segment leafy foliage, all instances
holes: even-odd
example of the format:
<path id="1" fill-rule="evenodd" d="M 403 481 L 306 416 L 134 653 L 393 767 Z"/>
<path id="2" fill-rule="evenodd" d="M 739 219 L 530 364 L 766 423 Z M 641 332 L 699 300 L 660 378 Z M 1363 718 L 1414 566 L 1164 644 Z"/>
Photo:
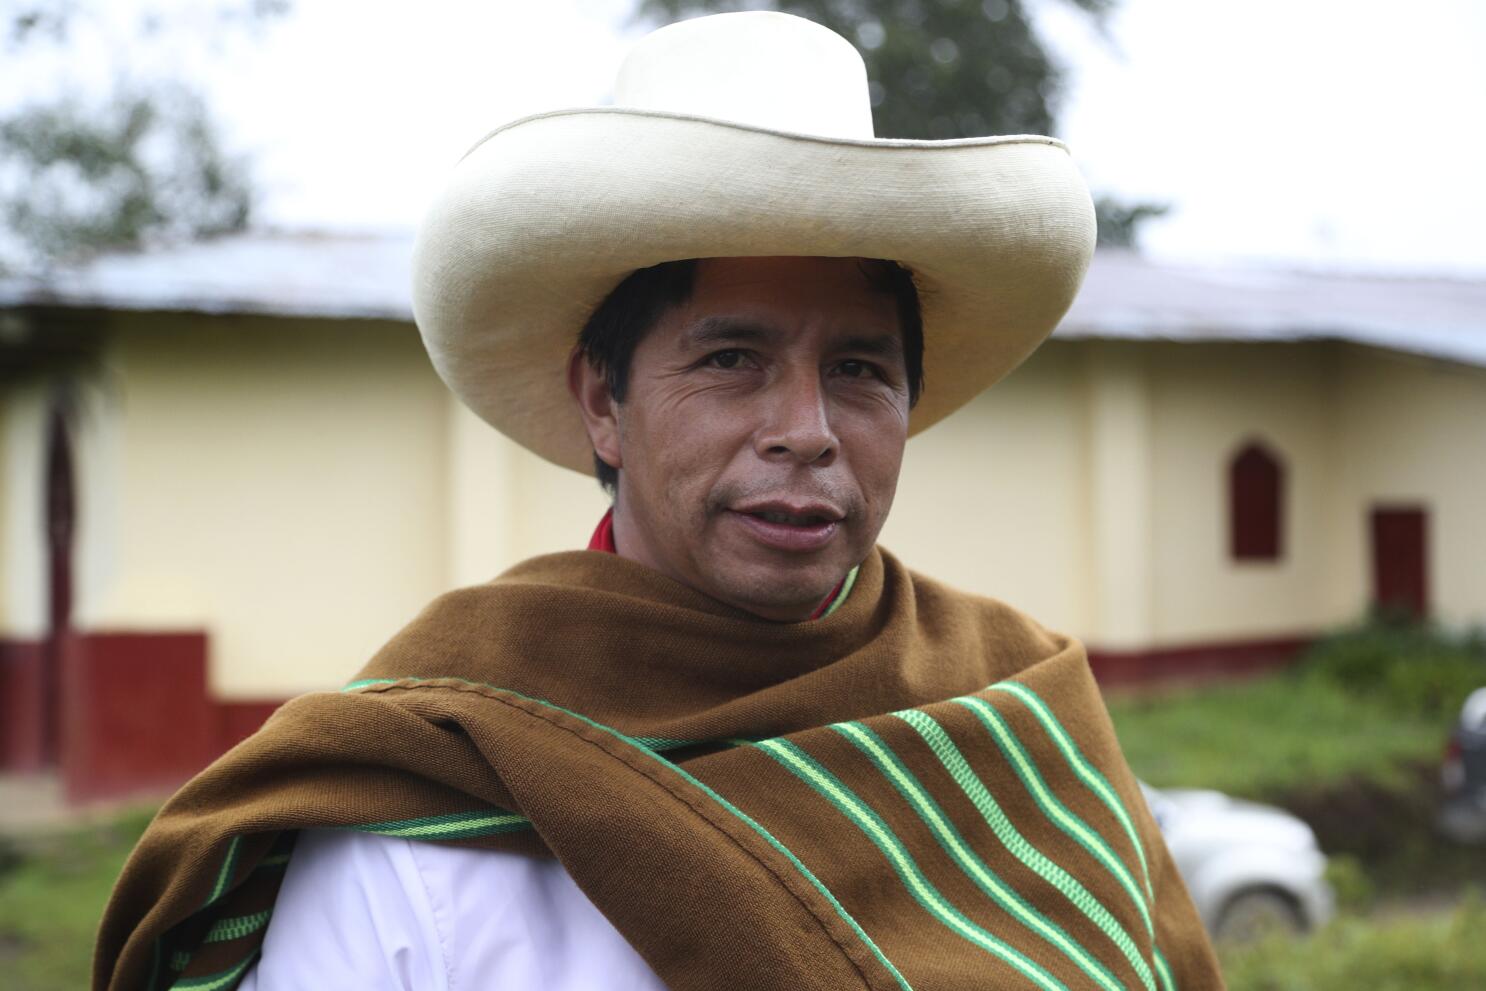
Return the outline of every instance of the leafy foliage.
<path id="1" fill-rule="evenodd" d="M 1287 671 L 1234 683 L 1185 688 L 1141 695 L 1112 695 L 1107 702 L 1124 753 L 1135 772 L 1153 786 L 1212 788 L 1238 796 L 1268 801 L 1297 790 L 1328 788 L 1359 777 L 1402 788 L 1409 784 L 1409 766 L 1438 759 L 1450 722 L 1424 715 L 1399 711 L 1382 700 L 1356 695 L 1329 681 Z"/>
<path id="2" fill-rule="evenodd" d="M 1000 134 L 1055 134 L 1057 114 L 1065 83 L 1065 71 L 1038 39 L 1024 0 L 695 0 L 639 0 L 638 16 L 651 22 L 664 22 L 710 13 L 762 9 L 778 10 L 815 20 L 853 41 L 866 62 L 876 134 L 880 137 L 942 139 Z M 1096 202 L 1100 244 L 1134 248 L 1140 223 L 1166 212 L 1167 206 L 1153 203 L 1125 204 L 1105 195 Z M 1101 22 L 1116 0 L 1065 0 Z"/>
<path id="3" fill-rule="evenodd" d="M 1475 689 L 1486 686 L 1486 631 L 1479 630 L 1458 634 L 1431 626 L 1381 619 L 1333 634 L 1316 644 L 1303 659 L 1307 676 L 1334 685 L 1356 697 L 1379 701 L 1397 712 L 1431 717 L 1445 727 L 1451 725 L 1466 697 Z"/>
<path id="4" fill-rule="evenodd" d="M 1486 632 L 1453 633 L 1434 627 L 1372 621 L 1328 635 L 1313 645 L 1291 670 L 1235 683 L 1182 689 L 1159 694 L 1113 695 L 1108 704 L 1126 755 L 1133 768 L 1153 785 L 1211 787 L 1249 797 L 1270 798 L 1299 789 L 1328 787 L 1356 777 L 1380 784 L 1408 786 L 1409 765 L 1435 764 L 1467 694 L 1486 683 Z"/>
<path id="5" fill-rule="evenodd" d="M 136 247 L 152 238 L 208 235 L 241 229 L 247 221 L 252 203 L 244 165 L 224 154 L 201 99 L 183 90 L 121 94 L 101 109 L 88 108 L 68 100 L 28 108 L 0 123 L 0 161 L 13 170 L 14 193 L 0 201 L 0 220 L 43 261 L 59 261 L 97 250 Z"/>
<path id="6" fill-rule="evenodd" d="M 208 235 L 243 229 L 251 213 L 252 195 L 246 162 L 225 152 L 210 112 L 197 92 L 150 66 L 149 82 L 133 81 L 125 71 L 106 99 L 91 101 L 76 95 L 84 89 L 65 77 L 54 87 L 64 95 L 14 104 L 0 120 L 0 269 L 40 270 L 102 250 L 135 248 L 155 240 Z M 140 65 L 149 61 L 144 40 L 170 30 L 171 20 L 148 6 L 141 9 L 134 35 L 114 37 L 100 15 L 101 0 L 31 0 L 16 5 L 0 19 L 0 51 L 14 63 L 26 49 L 67 46 L 82 32 L 109 37 L 113 48 Z M 213 32 L 255 25 L 288 9 L 285 0 L 220 0 L 209 9 L 197 11 L 193 24 Z"/>
<path id="7" fill-rule="evenodd" d="M 0 16 L 0 39 L 8 50 L 16 51 L 33 42 L 44 39 L 56 42 L 67 41 L 77 22 L 87 22 L 96 5 L 88 0 L 12 0 L 9 11 Z M 288 12 L 291 0 L 219 0 L 213 7 L 197 13 L 204 13 L 220 26 L 254 25 Z M 141 9 L 139 23 L 146 34 L 159 31 L 167 18 L 159 11 L 146 7 Z"/>
<path id="8" fill-rule="evenodd" d="M 1139 226 L 1146 221 L 1165 215 L 1170 209 L 1169 205 L 1147 202 L 1127 203 L 1110 196 L 1100 196 L 1095 199 L 1098 241 L 1099 246 L 1126 248 L 1137 248 Z"/>
<path id="9" fill-rule="evenodd" d="M 749 9 L 774 9 L 808 18 L 854 40 L 866 63 L 872 93 L 876 134 L 886 137 L 939 139 L 990 134 L 1051 133 L 1064 75 L 1035 36 L 1023 0 L 782 0 L 776 4 L 743 0 L 642 0 L 640 16 L 667 21 L 709 13 Z M 1097 17 L 1111 6 L 1112 0 L 1069 0 Z"/>

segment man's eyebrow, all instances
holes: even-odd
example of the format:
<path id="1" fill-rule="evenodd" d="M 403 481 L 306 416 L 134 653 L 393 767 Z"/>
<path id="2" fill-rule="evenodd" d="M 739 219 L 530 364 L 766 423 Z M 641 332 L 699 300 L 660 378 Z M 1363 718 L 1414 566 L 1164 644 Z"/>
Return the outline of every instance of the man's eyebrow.
<path id="1" fill-rule="evenodd" d="M 838 352 L 854 353 L 885 358 L 901 357 L 904 353 L 903 343 L 900 335 L 895 333 L 876 335 L 851 335 L 836 343 L 832 349 Z"/>
<path id="2" fill-rule="evenodd" d="M 778 329 L 760 322 L 744 318 L 725 316 L 708 316 L 698 320 L 687 329 L 683 336 L 684 343 L 691 347 L 704 348 L 727 344 L 750 343 L 768 343 L 776 340 L 782 335 Z"/>
<path id="3" fill-rule="evenodd" d="M 784 335 L 777 327 L 746 318 L 723 316 L 709 316 L 699 320 L 688 328 L 684 335 L 684 342 L 690 347 L 703 348 L 746 343 L 766 344 L 774 342 Z M 837 353 L 852 353 L 885 358 L 902 357 L 903 344 L 899 333 L 878 334 L 851 334 L 832 343 L 831 350 Z"/>

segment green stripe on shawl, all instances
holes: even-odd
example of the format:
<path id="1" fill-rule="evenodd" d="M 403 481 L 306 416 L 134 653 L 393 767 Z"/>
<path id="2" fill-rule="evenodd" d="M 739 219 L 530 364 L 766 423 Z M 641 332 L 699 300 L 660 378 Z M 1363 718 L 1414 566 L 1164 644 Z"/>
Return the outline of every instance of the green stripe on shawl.
<path id="1" fill-rule="evenodd" d="M 881 737 L 859 722 L 834 724 L 831 729 L 846 737 L 869 758 L 877 769 L 909 804 L 961 870 L 980 890 L 1009 915 L 1059 951 L 1107 991 L 1124 991 L 1123 986 L 1106 967 L 1066 931 L 1040 912 L 993 871 L 964 839 L 943 810 L 920 781 Z"/>
<path id="2" fill-rule="evenodd" d="M 1107 778 L 1088 760 L 1045 703 L 1033 690 L 1018 682 L 1005 681 L 989 687 L 1010 694 L 1022 701 L 1043 725 L 1075 772 L 1118 819 L 1139 859 L 1148 900 L 1153 903 L 1154 899 L 1145 852 L 1127 812 Z M 1164 987 L 1175 991 L 1175 983 L 1160 950 L 1157 946 L 1154 955 L 1158 970 L 1162 974 Z"/>
<path id="3" fill-rule="evenodd" d="M 443 678 L 435 679 L 408 677 L 397 678 L 362 679 L 348 683 L 339 690 L 343 693 L 352 693 L 373 687 L 403 684 L 417 684 L 432 681 L 450 681 L 498 691 L 509 691 L 492 685 L 459 678 Z M 715 741 L 678 739 L 666 737 L 627 736 L 623 739 L 631 744 L 653 752 L 664 752 L 694 746 L 710 744 Z M 515 696 L 520 693 L 509 692 Z"/>
<path id="4" fill-rule="evenodd" d="M 271 915 L 271 910 L 264 910 L 253 914 L 222 919 L 214 923 L 203 939 L 203 943 L 222 942 L 240 938 L 258 931 L 266 925 Z"/>
<path id="5" fill-rule="evenodd" d="M 1135 885 L 1110 847 L 1100 843 L 1108 858 L 1106 863 L 1142 911 L 1147 930 L 1153 940 L 1153 959 L 1165 991 L 1176 991 L 1176 984 L 1159 946 L 1154 943 L 1154 928 L 1146 905 L 1154 901 L 1144 849 L 1122 804 L 1109 782 L 1087 759 L 1049 708 L 1035 692 L 1020 683 L 1005 681 L 988 686 L 988 690 L 996 690 L 1013 696 L 1027 706 L 1059 749 L 1068 765 L 1119 821 L 1140 862 L 1147 897 L 1143 903 L 1133 889 Z M 987 703 L 973 696 L 953 700 L 972 709 L 987 723 L 987 713 L 1010 733 L 1010 729 Z M 1053 804 L 1077 822 L 1083 822 L 1054 799 Z M 1030 765 L 1036 781 L 1045 787 L 1034 766 Z M 1053 817 L 1046 805 L 1043 811 Z"/>
<path id="6" fill-rule="evenodd" d="M 1155 963 L 1161 978 L 1163 988 L 1167 991 L 1176 991 L 1176 983 L 1167 963 L 1157 947 L 1154 953 Z"/>
<path id="7" fill-rule="evenodd" d="M 784 739 L 759 741 L 756 745 L 823 797 L 862 831 L 887 859 L 911 895 L 945 928 L 1002 960 L 1046 991 L 1066 991 L 1066 986 L 1035 962 L 973 922 L 948 901 L 929 881 L 902 843 L 877 813 L 850 790 L 840 779 L 796 745 Z"/>
<path id="8" fill-rule="evenodd" d="M 526 817 L 495 807 L 482 810 L 353 826 L 347 828 L 358 831 L 393 837 L 423 840 L 453 840 L 515 832 L 531 828 L 531 823 Z"/>
<path id="9" fill-rule="evenodd" d="M 242 836 L 234 836 L 230 843 L 217 877 L 203 907 L 213 904 L 229 889 L 234 875 L 241 845 Z"/>
<path id="10" fill-rule="evenodd" d="M 843 581 L 839 592 L 831 603 L 824 611 L 819 618 L 829 617 L 843 604 L 849 595 L 856 581 L 861 566 L 856 566 L 849 571 Z"/>
<path id="11" fill-rule="evenodd" d="M 210 975 L 194 978 L 181 978 L 171 985 L 171 991 L 218 991 L 233 987 L 256 959 L 259 951 L 255 949 L 230 969 Z"/>
<path id="12" fill-rule="evenodd" d="M 1104 776 L 1084 755 L 1042 699 L 1030 689 L 1016 682 L 1004 681 L 988 687 L 993 690 L 1011 695 L 1023 703 L 1042 724 L 1072 769 L 1119 821 L 1140 862 L 1147 897 L 1153 899 L 1149 871 L 1143 846 L 1126 811 L 1113 788 Z"/>
<path id="13" fill-rule="evenodd" d="M 969 709 L 977 716 L 1001 750 L 1018 777 L 1049 820 L 1102 863 L 1124 890 L 1140 913 L 1148 936 L 1153 936 L 1154 928 L 1148 905 L 1135 879 L 1116 854 L 1097 832 L 1059 800 L 1043 778 L 1035 763 L 998 712 L 985 701 L 974 696 L 968 696 L 952 700 Z"/>
<path id="14" fill-rule="evenodd" d="M 915 729 L 977 810 L 1000 842 L 1016 859 L 1058 891 L 1109 938 L 1139 975 L 1144 986 L 1153 990 L 1154 980 L 1150 967 L 1141 955 L 1133 939 L 1111 912 L 1073 875 L 1040 851 L 1018 831 L 943 727 L 924 711 L 910 709 L 893 714 Z"/>

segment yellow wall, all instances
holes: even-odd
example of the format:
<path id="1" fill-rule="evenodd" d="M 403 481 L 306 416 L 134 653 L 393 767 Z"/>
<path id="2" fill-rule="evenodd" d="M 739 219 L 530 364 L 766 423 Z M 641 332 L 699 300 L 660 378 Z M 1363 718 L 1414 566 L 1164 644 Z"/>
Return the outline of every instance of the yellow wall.
<path id="1" fill-rule="evenodd" d="M 414 330 L 405 324 L 143 315 L 119 317 L 108 341 L 106 385 L 112 415 L 100 418 L 82 454 L 85 494 L 78 620 L 83 629 L 200 629 L 210 633 L 212 685 L 226 696 L 274 696 L 339 683 L 445 585 L 445 393 L 428 365 Z"/>
<path id="2" fill-rule="evenodd" d="M 1366 511 L 1375 500 L 1424 501 L 1431 508 L 1431 584 L 1439 614 L 1450 622 L 1485 621 L 1486 370 L 1414 360 L 1341 344 L 1202 344 L 1052 341 L 1004 382 L 909 444 L 896 502 L 881 541 L 913 567 L 957 586 L 997 597 L 1105 649 L 1133 649 L 1312 632 L 1360 615 L 1370 589 Z M 338 684 L 435 595 L 451 587 L 485 580 L 527 556 L 582 546 L 608 503 L 592 479 L 549 465 L 496 434 L 451 398 L 433 373 L 409 324 L 121 314 L 109 329 L 103 375 L 88 389 L 79 441 L 80 505 L 77 616 L 81 629 L 204 629 L 210 634 L 212 683 L 226 697 L 274 697 Z M 1228 553 L 1226 464 L 1252 438 L 1278 451 L 1286 466 L 1284 558 L 1273 564 L 1233 563 Z M 39 504 L 9 479 L 0 495 L 0 630 L 12 635 L 38 622 L 40 544 L 15 537 L 39 526 Z M 0 409 L 0 453 L 8 472 L 40 449 L 39 405 L 12 389 Z"/>
<path id="3" fill-rule="evenodd" d="M 1078 346 L 1053 342 L 991 391 L 909 442 L 895 502 L 879 541 L 910 567 L 961 588 L 1002 599 L 1056 628 L 1073 629 L 1084 627 L 1088 613 L 1085 414 L 1080 388 L 1081 365 Z"/>
<path id="4" fill-rule="evenodd" d="M 532 457 L 477 420 L 452 398 L 429 367 L 414 329 L 406 324 L 122 314 L 108 335 L 103 407 L 87 418 L 79 453 L 83 495 L 78 582 L 79 628 L 99 630 L 206 630 L 210 637 L 212 685 L 226 697 L 276 697 L 339 684 L 432 598 L 451 587 L 488 580 L 511 564 L 534 554 L 583 546 L 607 503 L 595 482 Z"/>
<path id="5" fill-rule="evenodd" d="M 22 639 L 36 639 L 45 635 L 47 623 L 45 546 L 43 532 L 44 521 L 45 389 L 38 383 L 0 389 L 0 494 L 0 636 Z"/>
<path id="6" fill-rule="evenodd" d="M 1083 507 L 1089 521 L 1088 560 L 1083 572 L 1089 588 L 1091 609 L 1075 633 L 1105 649 L 1143 649 L 1151 644 L 1153 611 L 1152 560 L 1154 519 L 1151 510 L 1152 418 L 1149 374 L 1145 353 L 1122 342 L 1095 341 L 1081 345 L 1089 472 Z"/>
<path id="7" fill-rule="evenodd" d="M 898 500 L 882 540 L 914 567 L 963 587 L 1010 601 L 1050 626 L 1072 632 L 1102 649 L 1129 650 L 1304 635 L 1358 619 L 1371 595 L 1369 508 L 1377 502 L 1424 503 L 1430 510 L 1430 593 L 1437 617 L 1455 626 L 1486 621 L 1486 371 L 1338 343 L 1216 343 L 1052 341 L 1007 380 L 909 445 Z M 1251 439 L 1264 443 L 1284 464 L 1282 555 L 1274 562 L 1234 561 L 1229 550 L 1228 464 Z"/>
<path id="8" fill-rule="evenodd" d="M 448 402 L 453 451 L 449 497 L 453 508 L 449 538 L 452 547 L 451 586 L 484 582 L 518 561 L 536 555 L 585 547 L 594 528 L 608 507 L 608 500 L 594 479 L 553 465 L 526 451 L 475 417 L 450 395 Z"/>
<path id="9" fill-rule="evenodd" d="M 1075 633 L 1101 648 L 1126 650 L 1307 632 L 1348 617 L 1334 594 L 1326 523 L 1331 499 L 1332 360 L 1324 345 L 1183 345 L 1156 342 L 1052 341 L 1005 381 L 909 445 L 898 500 L 882 540 L 915 567 L 961 587 L 1008 600 L 1051 627 Z M 1238 563 L 1228 557 L 1227 460 L 1250 438 L 1262 438 L 1286 460 L 1285 554 L 1277 564 Z"/>
<path id="10" fill-rule="evenodd" d="M 1366 348 L 1349 348 L 1338 368 L 1338 417 L 1342 425 L 1338 472 L 1340 492 L 1335 520 L 1340 550 L 1337 572 L 1346 578 L 1333 592 L 1340 603 L 1356 602 L 1371 592 L 1370 510 L 1376 504 L 1420 504 L 1428 511 L 1427 555 L 1429 593 L 1436 616 L 1449 625 L 1486 624 L 1486 370 Z"/>
<path id="11" fill-rule="evenodd" d="M 1331 593 L 1339 579 L 1328 524 L 1336 505 L 1335 464 L 1337 430 L 1349 428 L 1333 416 L 1336 349 L 1328 344 L 1154 344 L 1142 348 L 1150 373 L 1152 405 L 1152 503 L 1154 544 L 1152 641 L 1159 644 L 1301 634 L 1351 618 L 1359 605 Z M 1234 561 L 1229 552 L 1228 465 L 1249 440 L 1260 440 L 1283 464 L 1282 553 L 1277 561 Z"/>

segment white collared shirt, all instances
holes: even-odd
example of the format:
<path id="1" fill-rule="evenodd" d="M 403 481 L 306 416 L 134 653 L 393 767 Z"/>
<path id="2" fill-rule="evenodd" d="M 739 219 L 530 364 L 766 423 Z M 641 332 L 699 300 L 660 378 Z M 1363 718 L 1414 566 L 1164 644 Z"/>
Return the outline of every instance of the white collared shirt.
<path id="1" fill-rule="evenodd" d="M 265 935 L 261 959 L 240 986 L 240 991 L 574 991 L 665 991 L 665 985 L 585 895 L 558 861 L 434 844 L 350 831 L 308 830 L 299 837 Z"/>

